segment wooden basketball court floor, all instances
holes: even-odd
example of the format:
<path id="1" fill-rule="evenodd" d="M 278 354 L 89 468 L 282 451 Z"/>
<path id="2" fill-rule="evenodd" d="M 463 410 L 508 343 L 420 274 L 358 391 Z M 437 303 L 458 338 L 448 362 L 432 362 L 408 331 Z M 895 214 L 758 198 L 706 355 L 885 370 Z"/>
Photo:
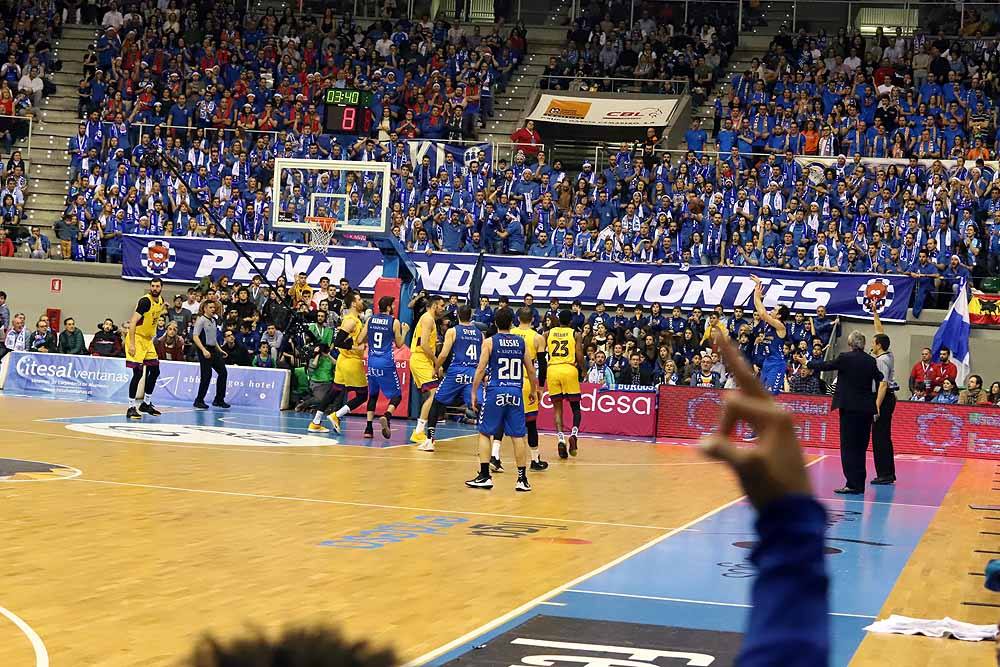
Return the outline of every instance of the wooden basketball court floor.
<path id="1" fill-rule="evenodd" d="M 398 421 L 392 441 L 362 441 L 357 418 L 340 437 L 307 435 L 307 416 L 173 409 L 139 424 L 125 422 L 122 406 L 0 396 L 0 531 L 0 666 L 179 665 L 202 632 L 229 637 L 255 627 L 274 632 L 287 625 L 337 624 L 350 635 L 393 645 L 408 664 L 518 665 L 517 649 L 526 646 L 593 656 L 623 645 L 714 654 L 714 664 L 730 664 L 746 618 L 752 572 L 748 562 L 753 515 L 734 478 L 722 465 L 705 460 L 695 447 L 583 438 L 578 459 L 557 461 L 551 436 L 542 436 L 549 471 L 531 475 L 534 493 L 515 494 L 512 453 L 504 446 L 507 469 L 492 492 L 468 490 L 462 482 L 475 473 L 473 438 L 468 427 L 444 426 L 445 440 L 433 455 L 416 451 L 406 440 L 413 422 Z M 809 451 L 810 474 L 829 513 L 828 541 L 834 665 L 991 665 L 992 645 L 904 636 L 867 636 L 862 627 L 891 613 L 992 624 L 1000 615 L 1000 598 L 983 589 L 982 566 L 1000 550 L 1000 488 L 995 462 L 898 456 L 899 486 L 868 489 L 863 499 L 835 497 L 831 491 L 842 482 L 836 451 Z M 681 664 L 662 658 L 648 664 Z"/>

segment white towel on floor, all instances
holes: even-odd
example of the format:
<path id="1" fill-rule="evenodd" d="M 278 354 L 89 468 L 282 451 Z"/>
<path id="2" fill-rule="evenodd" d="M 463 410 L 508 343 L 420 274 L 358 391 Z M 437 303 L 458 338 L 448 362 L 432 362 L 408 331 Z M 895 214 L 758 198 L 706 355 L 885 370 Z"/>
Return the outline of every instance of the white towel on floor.
<path id="1" fill-rule="evenodd" d="M 985 625 L 976 625 L 955 620 L 947 617 L 939 620 L 920 619 L 897 615 L 891 615 L 888 619 L 876 621 L 863 629 L 871 632 L 912 635 L 919 634 L 931 637 L 940 637 L 951 636 L 957 639 L 967 641 L 994 640 L 999 632 L 997 624 Z"/>

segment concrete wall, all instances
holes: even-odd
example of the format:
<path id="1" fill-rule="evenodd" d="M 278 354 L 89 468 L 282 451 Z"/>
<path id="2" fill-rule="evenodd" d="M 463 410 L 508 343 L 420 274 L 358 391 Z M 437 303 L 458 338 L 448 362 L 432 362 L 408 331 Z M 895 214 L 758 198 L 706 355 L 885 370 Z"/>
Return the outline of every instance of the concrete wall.
<path id="1" fill-rule="evenodd" d="M 45 313 L 46 308 L 57 308 L 62 310 L 62 319 L 73 316 L 82 330 L 91 334 L 105 317 L 110 317 L 120 323 L 130 316 L 139 297 L 144 293 L 147 283 L 142 281 L 126 281 L 121 279 L 121 266 L 115 265 L 85 264 L 67 261 L 6 258 L 0 261 L 0 289 L 8 294 L 7 302 L 12 313 L 24 312 L 31 327 L 38 316 Z M 164 283 L 164 293 L 169 300 L 175 293 L 185 293 L 189 285 Z M 54 277 L 62 280 L 61 292 L 51 292 L 51 281 Z"/>

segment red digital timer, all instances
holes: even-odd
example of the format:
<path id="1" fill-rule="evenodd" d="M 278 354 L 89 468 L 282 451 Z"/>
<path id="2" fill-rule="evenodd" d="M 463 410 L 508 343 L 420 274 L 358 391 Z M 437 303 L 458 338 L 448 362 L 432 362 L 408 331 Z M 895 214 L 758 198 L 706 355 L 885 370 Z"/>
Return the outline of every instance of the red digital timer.
<path id="1" fill-rule="evenodd" d="M 366 135 L 370 132 L 372 124 L 372 116 L 369 105 L 328 103 L 325 106 L 324 129 L 326 133 L 339 134 L 347 134 L 359 136 Z"/>

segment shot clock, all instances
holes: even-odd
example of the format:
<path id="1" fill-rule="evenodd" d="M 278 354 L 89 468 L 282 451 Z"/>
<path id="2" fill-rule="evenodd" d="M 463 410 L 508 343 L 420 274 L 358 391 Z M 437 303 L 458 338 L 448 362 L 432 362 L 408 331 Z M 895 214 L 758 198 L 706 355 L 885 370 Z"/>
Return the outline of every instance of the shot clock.
<path id="1" fill-rule="evenodd" d="M 339 134 L 347 134 L 359 136 L 368 134 L 372 124 L 372 114 L 371 110 L 374 100 L 374 95 L 370 92 L 344 88 L 330 88 L 325 93 L 323 99 L 325 107 L 324 128 L 326 133 Z"/>

